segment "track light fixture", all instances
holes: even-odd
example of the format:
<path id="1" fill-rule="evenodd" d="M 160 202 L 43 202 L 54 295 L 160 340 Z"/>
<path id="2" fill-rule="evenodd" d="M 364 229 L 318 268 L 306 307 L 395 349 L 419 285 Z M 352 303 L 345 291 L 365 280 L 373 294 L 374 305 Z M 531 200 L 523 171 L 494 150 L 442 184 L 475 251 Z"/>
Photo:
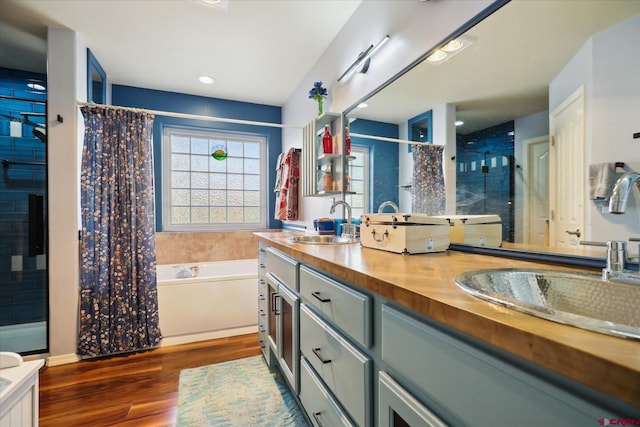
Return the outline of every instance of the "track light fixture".
<path id="1" fill-rule="evenodd" d="M 370 58 L 389 40 L 390 36 L 386 35 L 383 39 L 374 46 L 373 44 L 368 47 L 365 51 L 361 52 L 355 62 L 338 78 L 338 82 L 345 82 L 358 71 L 364 73 L 368 70 L 370 63 Z"/>

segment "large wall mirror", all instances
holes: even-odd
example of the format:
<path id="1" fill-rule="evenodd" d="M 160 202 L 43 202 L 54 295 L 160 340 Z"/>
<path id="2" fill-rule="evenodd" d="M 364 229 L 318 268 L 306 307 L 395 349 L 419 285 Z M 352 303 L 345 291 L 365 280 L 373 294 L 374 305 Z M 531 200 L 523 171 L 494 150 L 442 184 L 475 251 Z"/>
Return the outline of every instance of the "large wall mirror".
<path id="1" fill-rule="evenodd" d="M 602 257 L 604 249 L 584 247 L 584 240 L 621 240 L 640 236 L 640 191 L 632 190 L 627 211 L 623 216 L 606 213 L 606 202 L 591 200 L 589 189 L 590 164 L 625 162 L 614 170 L 618 178 L 623 172 L 640 170 L 640 146 L 634 136 L 640 129 L 640 63 L 637 42 L 640 38 L 640 2 L 611 0 L 541 1 L 514 0 L 495 4 L 481 21 L 451 35 L 463 45 L 442 59 L 426 58 L 448 43 L 448 39 L 417 60 L 414 65 L 366 99 L 367 108 L 354 107 L 345 112 L 353 132 L 362 136 L 352 139 L 352 144 L 369 145 L 368 138 L 378 144 L 396 144 L 398 165 L 373 170 L 371 188 L 388 187 L 390 179 L 398 190 L 390 190 L 380 197 L 397 202 L 401 212 L 411 212 L 411 192 L 413 161 L 407 140 L 417 140 L 409 124 L 428 113 L 431 120 L 427 142 L 446 146 L 443 158 L 446 194 L 446 214 L 498 214 L 502 220 L 502 249 Z M 378 134 L 375 130 L 382 123 L 395 127 L 395 133 Z M 577 148 L 565 149 L 565 140 L 577 141 Z M 369 212 L 376 212 L 378 200 L 372 200 Z M 382 142 L 394 138 L 400 142 Z"/>

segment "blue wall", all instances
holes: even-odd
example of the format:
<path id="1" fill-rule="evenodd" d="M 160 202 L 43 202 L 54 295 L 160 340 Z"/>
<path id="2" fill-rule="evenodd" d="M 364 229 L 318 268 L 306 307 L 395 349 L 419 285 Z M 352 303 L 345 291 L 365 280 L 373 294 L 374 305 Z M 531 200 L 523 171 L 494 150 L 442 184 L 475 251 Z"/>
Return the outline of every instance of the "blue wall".
<path id="1" fill-rule="evenodd" d="M 35 256 L 29 256 L 28 247 L 28 195 L 33 194 L 45 196 L 45 213 L 46 211 L 46 170 L 45 166 L 27 165 L 12 165 L 8 167 L 1 166 L 0 191 L 0 326 L 47 320 L 47 288 L 46 269 L 37 269 Z M 35 80 L 41 84 L 46 84 L 46 75 L 0 68 L 0 160 L 44 163 L 46 159 L 46 145 L 32 135 L 33 126 L 22 124 L 22 137 L 10 137 L 10 119 L 5 116 L 23 119 L 21 112 L 31 112 L 46 113 L 47 91 L 36 92 L 27 87 L 27 83 Z M 23 271 L 11 272 L 11 256 L 23 256 Z M 44 117 L 30 117 L 31 121 L 44 124 Z"/>
<path id="2" fill-rule="evenodd" d="M 281 108 L 279 107 L 190 95 L 118 85 L 112 85 L 112 101 L 113 105 L 207 116 L 211 116 L 281 124 Z M 265 136 L 267 140 L 268 162 L 267 174 L 268 178 L 267 192 L 268 210 L 268 228 L 281 228 L 281 222 L 274 220 L 274 196 L 271 190 L 275 184 L 275 172 L 276 162 L 282 146 L 282 133 L 280 128 L 207 121 L 203 120 L 183 119 L 164 116 L 156 116 L 154 122 L 154 151 L 156 194 L 156 227 L 158 231 L 162 231 L 162 202 L 161 143 L 164 126 L 184 126 L 209 130 L 232 131 Z"/>
<path id="3" fill-rule="evenodd" d="M 370 210 L 376 213 L 380 204 L 389 200 L 399 204 L 399 163 L 398 144 L 365 138 L 352 137 L 352 145 L 369 147 L 370 153 Z M 357 133 L 397 139 L 399 135 L 399 125 L 362 119 L 357 119 L 350 124 L 350 133 Z"/>

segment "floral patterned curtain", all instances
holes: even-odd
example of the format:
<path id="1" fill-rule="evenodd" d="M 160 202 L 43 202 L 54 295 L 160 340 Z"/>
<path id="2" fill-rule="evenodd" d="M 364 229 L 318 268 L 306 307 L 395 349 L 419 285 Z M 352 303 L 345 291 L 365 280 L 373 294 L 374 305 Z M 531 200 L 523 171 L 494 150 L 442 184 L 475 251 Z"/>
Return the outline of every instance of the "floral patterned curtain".
<path id="1" fill-rule="evenodd" d="M 445 184 L 443 170 L 443 164 L 444 146 L 427 144 L 415 144 L 412 150 L 414 162 L 412 186 L 412 212 L 417 213 L 422 213 L 430 215 L 441 215 L 445 213 Z"/>
<path id="2" fill-rule="evenodd" d="M 159 328 L 156 277 L 152 139 L 153 116 L 145 113 L 91 106 L 82 108 L 85 124 L 85 135 L 81 171 L 81 211 L 82 229 L 80 285 L 80 319 L 78 353 L 85 356 L 105 355 L 153 347 L 159 344 L 161 337 Z"/>

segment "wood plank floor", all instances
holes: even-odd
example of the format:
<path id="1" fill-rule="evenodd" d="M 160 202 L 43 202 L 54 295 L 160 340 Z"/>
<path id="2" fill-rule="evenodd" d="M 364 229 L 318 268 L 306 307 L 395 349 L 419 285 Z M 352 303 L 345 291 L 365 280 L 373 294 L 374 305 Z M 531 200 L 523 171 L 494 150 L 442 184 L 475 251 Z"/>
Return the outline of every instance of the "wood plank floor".
<path id="1" fill-rule="evenodd" d="M 71 364 L 44 368 L 40 374 L 40 427 L 139 426 L 150 427 L 173 426 L 176 418 L 179 374 L 182 369 L 190 368 L 253 356 L 261 354 L 256 333 L 240 336 L 160 348 L 138 353 L 83 361 Z"/>

